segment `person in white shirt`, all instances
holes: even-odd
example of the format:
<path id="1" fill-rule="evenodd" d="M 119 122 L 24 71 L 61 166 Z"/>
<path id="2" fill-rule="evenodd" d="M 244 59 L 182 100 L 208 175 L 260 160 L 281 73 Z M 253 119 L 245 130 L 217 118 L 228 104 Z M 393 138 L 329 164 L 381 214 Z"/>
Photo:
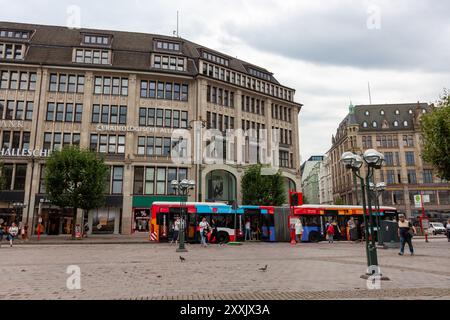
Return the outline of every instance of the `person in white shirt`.
<path id="1" fill-rule="evenodd" d="M 10 243 L 10 247 L 14 246 L 13 245 L 13 242 L 14 238 L 18 235 L 19 229 L 15 223 L 13 222 L 11 226 L 8 230 L 8 238 Z"/>
<path id="2" fill-rule="evenodd" d="M 251 240 L 251 225 L 250 220 L 246 220 L 248 221 L 245 224 L 245 241 L 250 240 Z"/>
<path id="3" fill-rule="evenodd" d="M 181 224 L 180 219 L 181 218 L 177 217 L 173 225 L 173 237 L 171 243 L 173 243 L 177 244 L 178 242 L 180 227 Z"/>
<path id="4" fill-rule="evenodd" d="M 302 240 L 303 230 L 303 226 L 301 220 L 302 219 L 298 219 L 296 223 L 295 224 L 295 233 L 296 243 L 300 243 Z"/>
<path id="5" fill-rule="evenodd" d="M 208 222 L 207 221 L 206 217 L 203 217 L 202 221 L 199 224 L 201 240 L 201 244 L 203 247 L 207 247 L 207 243 L 206 241 L 207 235 L 209 231 L 210 227 Z"/>

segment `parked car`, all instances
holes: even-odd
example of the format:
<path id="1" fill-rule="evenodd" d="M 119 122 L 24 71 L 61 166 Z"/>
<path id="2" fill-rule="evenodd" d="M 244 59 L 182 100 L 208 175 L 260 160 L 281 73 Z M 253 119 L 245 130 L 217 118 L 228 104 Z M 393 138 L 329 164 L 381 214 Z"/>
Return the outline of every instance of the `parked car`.
<path id="1" fill-rule="evenodd" d="M 442 223 L 438 222 L 430 222 L 430 226 L 427 233 L 435 235 L 442 234 L 446 234 L 446 229 Z"/>

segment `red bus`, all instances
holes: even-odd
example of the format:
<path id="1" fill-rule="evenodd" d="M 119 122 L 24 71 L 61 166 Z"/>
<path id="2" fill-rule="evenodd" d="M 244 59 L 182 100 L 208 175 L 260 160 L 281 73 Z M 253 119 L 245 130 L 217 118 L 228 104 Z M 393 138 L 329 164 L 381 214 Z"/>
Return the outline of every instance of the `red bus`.
<path id="1" fill-rule="evenodd" d="M 152 215 L 151 224 L 150 240 L 160 242 L 171 241 L 173 232 L 172 226 L 177 217 L 180 217 L 183 209 L 184 217 L 187 217 L 186 226 L 186 241 L 192 243 L 200 243 L 200 237 L 198 227 L 199 222 L 205 217 L 210 224 L 212 219 L 216 222 L 217 230 L 217 242 L 224 243 L 232 242 L 243 236 L 243 223 L 242 214 L 235 210 L 229 205 L 221 203 L 205 203 L 189 202 L 185 204 L 170 202 L 154 202 L 151 208 Z"/>
<path id="2" fill-rule="evenodd" d="M 363 206 L 349 206 L 327 205 L 304 205 L 300 206 L 294 207 L 289 223 L 291 228 L 296 219 L 301 218 L 304 230 L 302 241 L 307 242 L 317 242 L 325 239 L 325 230 L 327 223 L 333 221 L 337 224 L 335 236 L 337 240 L 349 240 L 350 238 L 347 222 L 353 217 L 357 227 L 358 233 L 357 237 L 360 239 L 364 231 L 362 227 L 363 223 Z M 393 220 L 397 219 L 398 213 L 396 208 L 382 206 L 379 213 L 380 221 L 385 220 Z M 375 224 L 374 232 L 376 237 L 378 227 L 377 224 L 377 209 L 373 206 L 373 216 Z"/>

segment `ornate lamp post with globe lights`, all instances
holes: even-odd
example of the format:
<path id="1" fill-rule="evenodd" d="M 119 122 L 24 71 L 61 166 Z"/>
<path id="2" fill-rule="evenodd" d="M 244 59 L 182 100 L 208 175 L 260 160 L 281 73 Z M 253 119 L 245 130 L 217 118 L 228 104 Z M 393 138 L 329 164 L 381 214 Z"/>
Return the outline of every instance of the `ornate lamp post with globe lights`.
<path id="1" fill-rule="evenodd" d="M 372 269 L 378 266 L 378 261 L 377 252 L 374 235 L 374 223 L 372 206 L 370 194 L 370 184 L 374 174 L 374 170 L 381 169 L 384 162 L 384 155 L 374 149 L 370 149 L 365 152 L 363 156 L 357 155 L 351 152 L 346 152 L 341 156 L 341 161 L 347 169 L 351 169 L 354 175 L 360 180 L 361 184 L 363 211 L 363 217 L 365 228 L 365 234 L 367 263 L 371 274 L 378 271 Z M 365 178 L 362 176 L 360 170 L 365 163 L 367 165 L 366 176 Z M 371 235 L 371 241 L 369 241 L 369 235 Z M 369 218 L 367 220 L 367 213 L 369 214 Z"/>
<path id="2" fill-rule="evenodd" d="M 175 252 L 187 252 L 187 249 L 185 247 L 185 234 L 187 217 L 186 210 L 186 200 L 184 200 L 189 194 L 189 190 L 195 189 L 195 181 L 185 179 L 181 181 L 173 180 L 171 183 L 172 188 L 181 196 L 180 205 L 180 212 L 181 220 L 180 222 L 179 247 Z"/>

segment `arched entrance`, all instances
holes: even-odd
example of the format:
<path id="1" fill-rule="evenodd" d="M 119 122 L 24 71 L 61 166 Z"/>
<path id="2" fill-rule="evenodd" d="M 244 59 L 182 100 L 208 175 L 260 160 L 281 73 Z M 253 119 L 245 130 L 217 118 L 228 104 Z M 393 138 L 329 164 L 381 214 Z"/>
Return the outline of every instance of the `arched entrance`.
<path id="1" fill-rule="evenodd" d="M 209 172 L 206 176 L 206 200 L 209 202 L 226 202 L 231 204 L 232 202 L 237 200 L 237 196 L 236 188 L 237 190 L 236 178 L 233 174 L 227 171 L 223 170 L 216 170 Z"/>
<path id="2" fill-rule="evenodd" d="M 285 184 L 285 188 L 286 192 L 289 192 L 289 190 L 295 191 L 297 190 L 296 185 L 296 183 L 291 179 L 287 177 L 284 177 Z"/>

